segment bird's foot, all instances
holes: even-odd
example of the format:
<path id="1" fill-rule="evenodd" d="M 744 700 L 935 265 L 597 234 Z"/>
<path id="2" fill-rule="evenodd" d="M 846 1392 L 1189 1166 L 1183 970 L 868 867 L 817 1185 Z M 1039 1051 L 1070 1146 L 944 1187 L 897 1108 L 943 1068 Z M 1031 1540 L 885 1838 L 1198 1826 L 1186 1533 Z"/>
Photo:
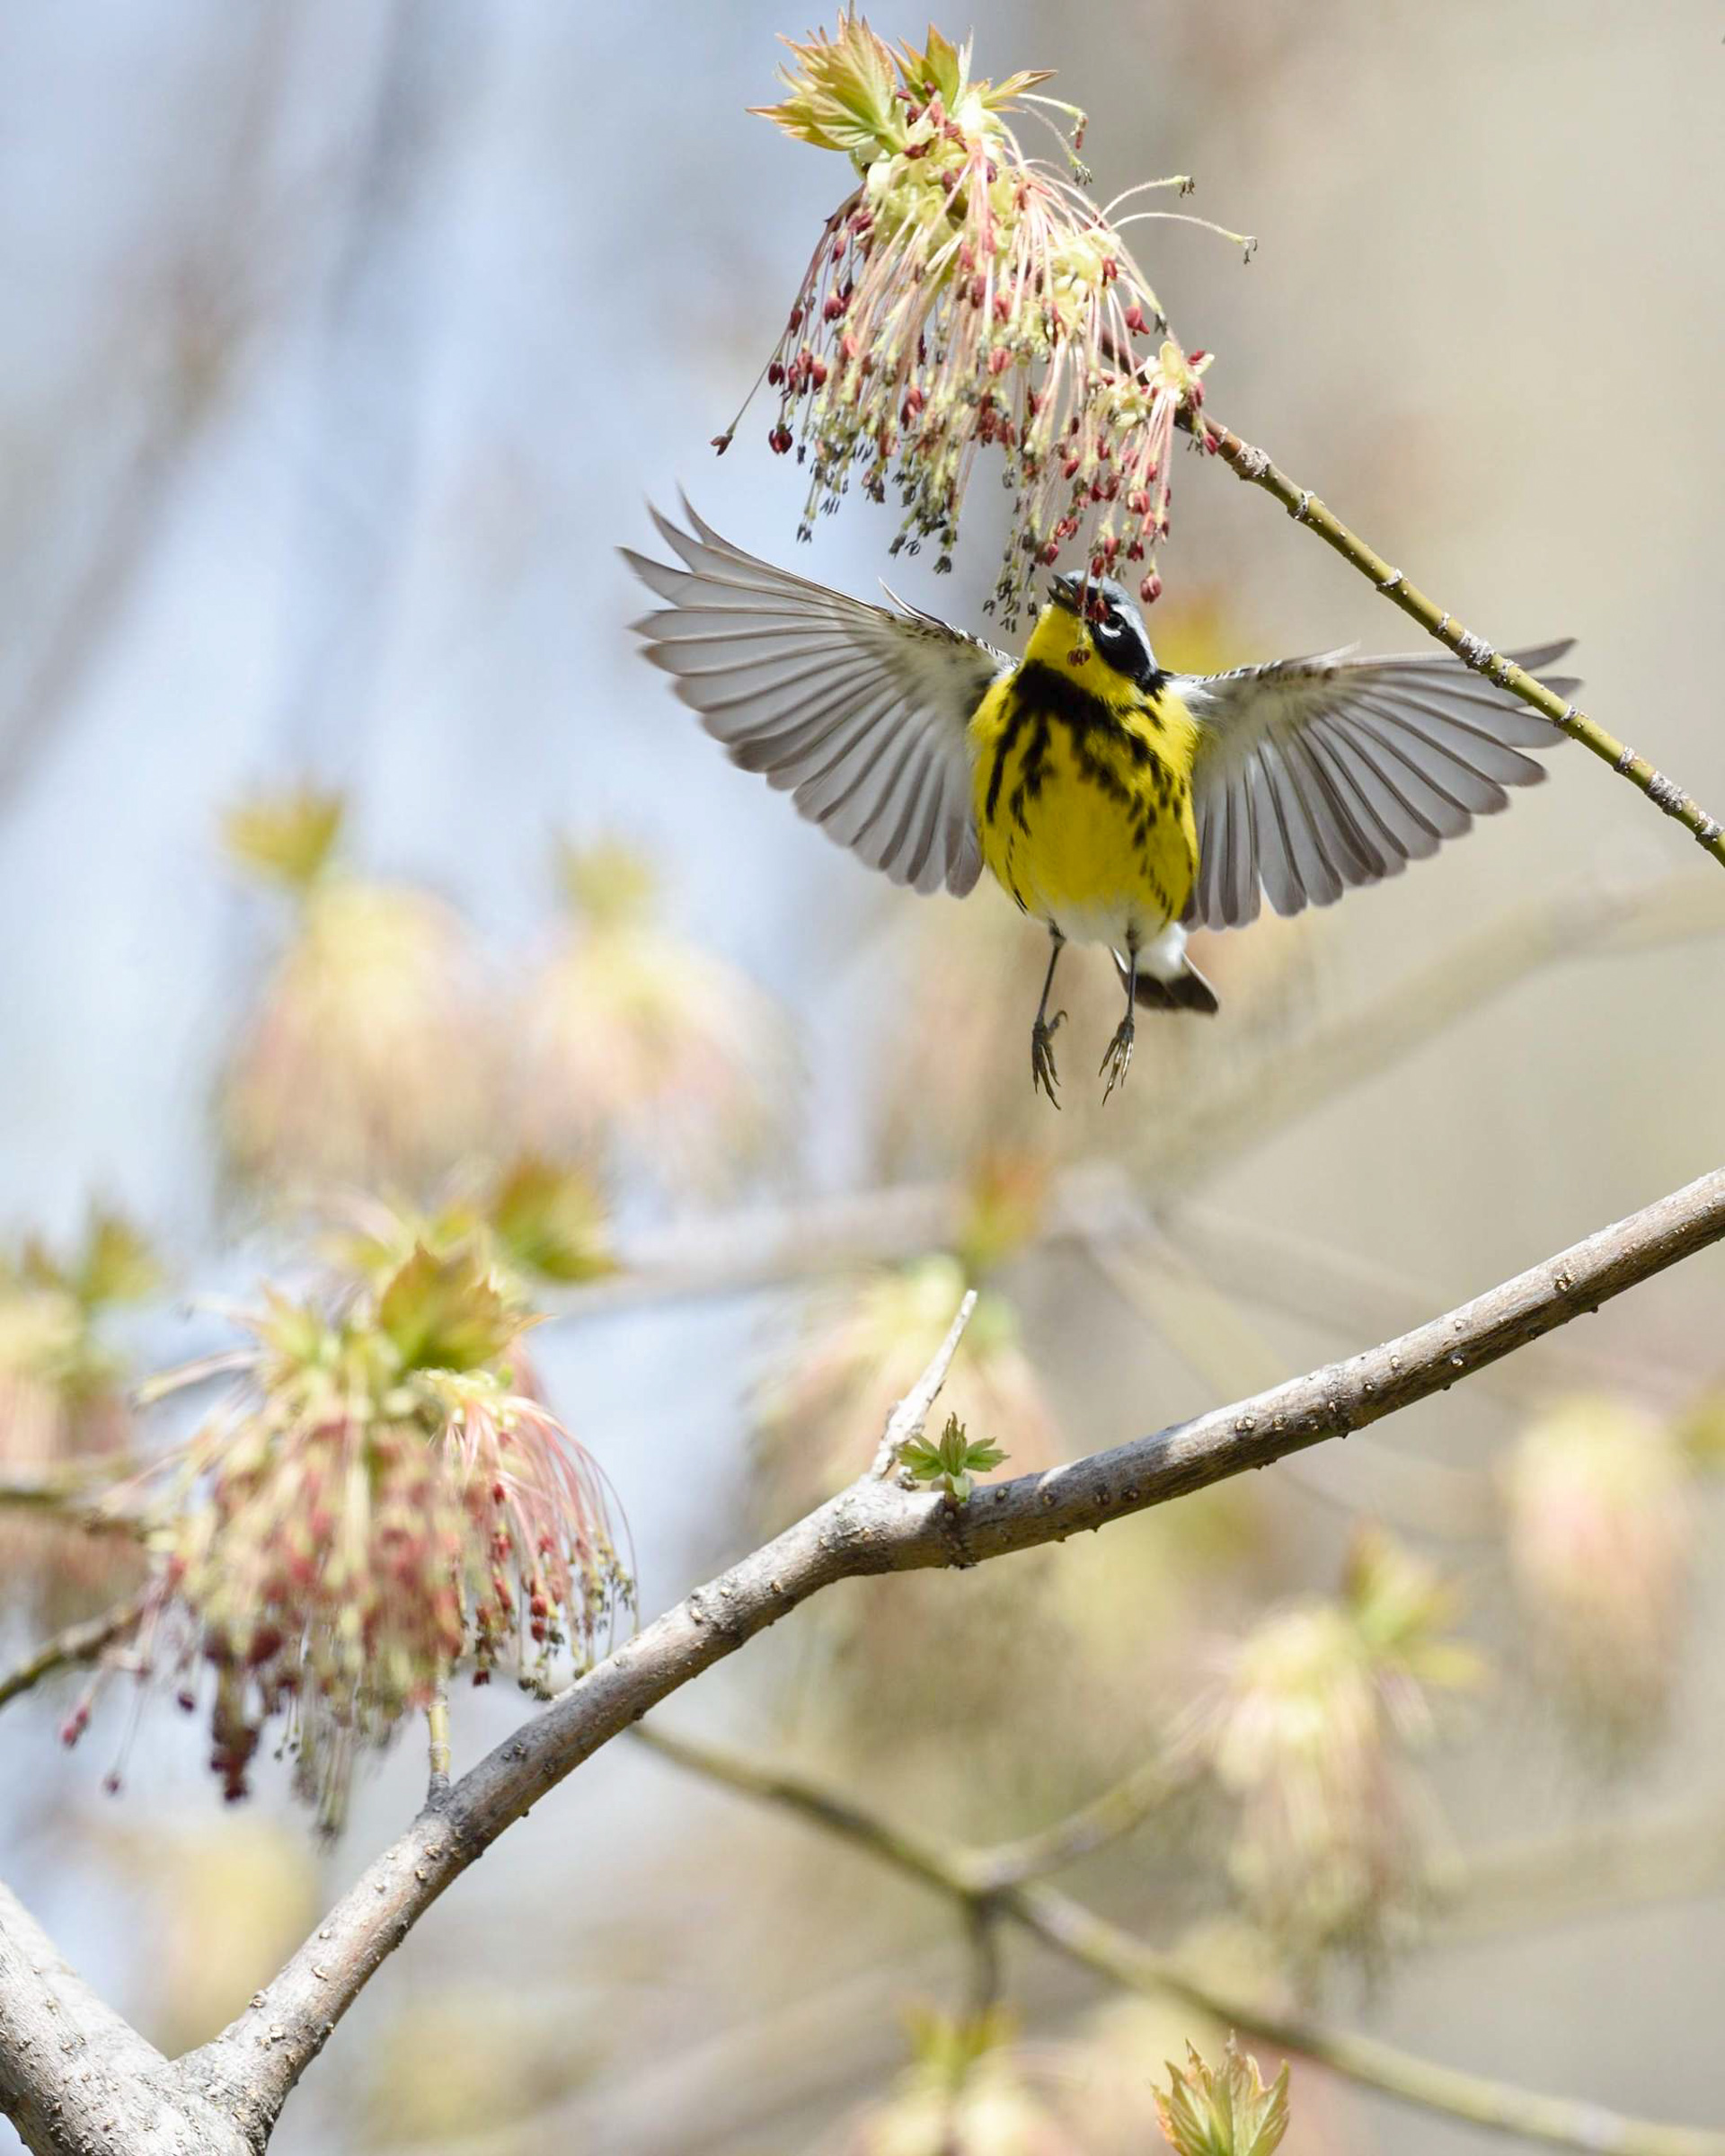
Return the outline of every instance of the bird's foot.
<path id="1" fill-rule="evenodd" d="M 1113 1037 L 1099 1068 L 1099 1075 L 1104 1074 L 1108 1077 L 1103 1098 L 1105 1102 L 1118 1084 L 1123 1084 L 1129 1070 L 1135 1036 L 1135 1019 L 1129 1010 Z"/>
<path id="2" fill-rule="evenodd" d="M 1045 1092 L 1052 1105 L 1058 1109 L 1060 1105 L 1057 1098 L 1057 1076 L 1052 1047 L 1053 1035 L 1066 1014 L 1063 1009 L 1050 1020 L 1038 1019 L 1033 1025 L 1031 1052 L 1033 1091 L 1039 1090 Z"/>

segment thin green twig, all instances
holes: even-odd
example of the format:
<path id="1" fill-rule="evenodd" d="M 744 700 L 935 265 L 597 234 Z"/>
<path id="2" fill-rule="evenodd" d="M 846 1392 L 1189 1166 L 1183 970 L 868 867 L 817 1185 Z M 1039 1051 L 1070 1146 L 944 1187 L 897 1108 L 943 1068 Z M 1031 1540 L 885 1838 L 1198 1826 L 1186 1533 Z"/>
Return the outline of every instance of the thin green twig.
<path id="1" fill-rule="evenodd" d="M 1473 669 L 1527 704 L 1630 782 L 1668 816 L 1684 825 L 1712 859 L 1725 866 L 1725 828 L 1676 783 L 1582 711 L 1554 694 L 1435 603 L 1334 515 L 1316 495 L 1298 485 L 1268 456 L 1207 412 L 1189 425 L 1215 443 L 1217 454 L 1243 479 L 1265 490 L 1281 503 L 1296 521 L 1312 530 L 1396 605 Z"/>

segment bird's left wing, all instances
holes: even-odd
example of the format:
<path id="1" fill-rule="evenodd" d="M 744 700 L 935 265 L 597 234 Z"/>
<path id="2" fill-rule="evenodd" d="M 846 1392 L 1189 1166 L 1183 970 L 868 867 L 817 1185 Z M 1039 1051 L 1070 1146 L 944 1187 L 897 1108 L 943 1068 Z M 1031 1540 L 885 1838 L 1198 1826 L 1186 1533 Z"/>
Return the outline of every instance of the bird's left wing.
<path id="1" fill-rule="evenodd" d="M 650 660 L 674 676 L 676 692 L 741 767 L 762 773 L 774 788 L 790 791 L 800 811 L 894 881 L 924 891 L 969 892 L 980 874 L 981 853 L 974 818 L 968 721 L 990 684 L 1013 663 L 1005 653 L 897 601 L 898 611 L 863 603 L 758 561 L 722 539 L 684 502 L 690 531 L 652 510 L 659 532 L 684 566 L 679 568 L 622 550 L 637 574 L 667 605 L 634 623 Z"/>
<path id="2" fill-rule="evenodd" d="M 1216 929 L 1243 924 L 1257 917 L 1263 895 L 1282 915 L 1331 903 L 1348 888 L 1381 880 L 1508 804 L 1504 789 L 1543 781 L 1544 769 L 1522 750 L 1553 747 L 1565 737 L 1532 710 L 1452 659 L 1424 655 L 1365 659 L 1332 653 L 1207 676 L 1175 677 L 1170 685 L 1184 700 L 1200 729 L 1192 779 L 1199 864 L 1186 915 L 1187 923 Z M 1508 655 L 1558 694 L 1569 697 L 1578 682 L 1543 674 L 1572 647 L 1563 640 Z"/>

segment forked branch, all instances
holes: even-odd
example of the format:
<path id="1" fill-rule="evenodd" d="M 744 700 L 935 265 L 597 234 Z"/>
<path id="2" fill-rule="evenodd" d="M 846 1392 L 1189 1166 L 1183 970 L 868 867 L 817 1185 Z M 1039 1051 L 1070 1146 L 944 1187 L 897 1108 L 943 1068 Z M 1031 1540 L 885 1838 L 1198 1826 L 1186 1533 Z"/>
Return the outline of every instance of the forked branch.
<path id="1" fill-rule="evenodd" d="M 962 1507 L 865 1472 L 837 1497 L 677 1604 L 601 1663 L 460 1780 L 363 1874 L 286 1967 L 226 2032 L 183 2063 L 262 2140 L 289 2091 L 374 1972 L 429 1906 L 517 1819 L 598 1748 L 702 1672 L 828 1585 L 845 1577 L 975 1563 L 1088 1530 L 1376 1421 L 1450 1385 L 1725 1236 L 1725 1171 L 1717 1171 L 1395 1340 L 1201 1417 L 1039 1474 L 983 1488 Z M 1721 2143 L 1690 2139 L 1641 2147 L 1720 2156 Z"/>
<path id="2" fill-rule="evenodd" d="M 1178 2002 L 1276 2047 L 1300 2054 L 1382 2096 L 1484 2128 L 1597 2156 L 1725 2156 L 1725 2134 L 1646 2121 L 1428 2061 L 1399 2047 L 1277 2008 L 1248 1992 L 1218 1984 L 1174 1955 L 1150 1947 L 1063 1892 L 1027 1878 L 1015 1860 L 1022 1844 L 990 1850 L 951 1845 L 889 1820 L 826 1779 L 648 1726 L 639 1734 L 659 1754 L 711 1780 L 788 1810 L 863 1850 L 955 1901 L 967 1914 L 981 1907 L 1018 1924 L 1067 1958 L 1122 1989 Z M 1067 1837 L 1058 1825 L 1037 1839 L 1057 1851 Z"/>

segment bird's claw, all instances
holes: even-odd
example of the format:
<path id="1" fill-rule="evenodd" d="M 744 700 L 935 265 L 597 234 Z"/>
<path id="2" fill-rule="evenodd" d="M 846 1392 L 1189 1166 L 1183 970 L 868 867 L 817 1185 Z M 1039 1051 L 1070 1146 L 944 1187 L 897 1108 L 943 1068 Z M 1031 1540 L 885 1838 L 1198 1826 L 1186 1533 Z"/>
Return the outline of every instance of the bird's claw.
<path id="1" fill-rule="evenodd" d="M 1107 1075 L 1103 1099 L 1105 1103 L 1118 1083 L 1124 1085 L 1129 1069 L 1135 1036 L 1135 1021 L 1132 1013 L 1128 1012 L 1111 1039 L 1099 1069 L 1099 1075 Z"/>
<path id="2" fill-rule="evenodd" d="M 1050 1102 L 1057 1110 L 1060 1105 L 1057 1097 L 1057 1075 L 1052 1048 L 1052 1037 L 1066 1014 L 1063 1009 L 1050 1020 L 1038 1019 L 1033 1025 L 1031 1054 L 1033 1090 L 1045 1092 Z"/>

